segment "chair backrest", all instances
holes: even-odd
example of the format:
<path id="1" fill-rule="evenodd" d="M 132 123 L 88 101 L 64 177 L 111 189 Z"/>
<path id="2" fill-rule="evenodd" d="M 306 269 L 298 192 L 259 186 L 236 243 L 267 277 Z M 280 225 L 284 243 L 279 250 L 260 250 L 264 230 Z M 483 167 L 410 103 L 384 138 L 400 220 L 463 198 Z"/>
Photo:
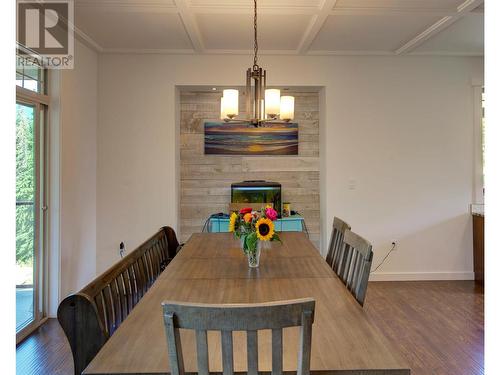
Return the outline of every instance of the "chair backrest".
<path id="1" fill-rule="evenodd" d="M 348 289 L 354 296 L 359 303 L 363 305 L 366 293 L 372 260 L 373 258 L 372 245 L 360 236 L 349 230 L 345 231 L 342 257 L 340 260 L 339 270 L 338 274 Z"/>
<path id="2" fill-rule="evenodd" d="M 167 248 L 168 257 L 172 260 L 179 251 L 182 246 L 183 245 L 180 245 L 177 239 L 176 234 L 173 228 L 172 228 L 168 226 L 162 228 L 165 231 L 168 245 Z"/>
<path id="3" fill-rule="evenodd" d="M 295 326 L 301 326 L 297 375 L 309 375 L 310 369 L 312 326 L 314 316 L 315 300 L 310 298 L 303 299 L 256 304 L 219 305 L 166 302 L 162 303 L 171 375 L 184 375 L 184 366 L 179 329 L 192 329 L 196 331 L 196 347 L 198 371 L 199 375 L 209 375 L 207 330 L 221 331 L 223 375 L 234 375 L 233 358 L 233 331 L 247 331 L 247 343 L 248 375 L 258 375 L 258 330 L 272 329 L 272 375 L 282 375 L 283 328 Z"/>
<path id="4" fill-rule="evenodd" d="M 169 232 L 174 230 L 169 227 L 163 227 L 157 233 L 94 280 L 80 291 L 65 298 L 58 307 L 57 317 L 68 339 L 73 355 L 75 374 L 80 374 L 108 339 L 115 331 L 151 286 L 170 261 L 169 252 Z"/>
<path id="5" fill-rule="evenodd" d="M 343 241 L 345 231 L 351 229 L 350 225 L 339 218 L 338 217 L 334 217 L 331 237 L 329 245 L 328 252 L 326 258 L 326 262 L 331 266 L 333 270 L 337 273 Z"/>

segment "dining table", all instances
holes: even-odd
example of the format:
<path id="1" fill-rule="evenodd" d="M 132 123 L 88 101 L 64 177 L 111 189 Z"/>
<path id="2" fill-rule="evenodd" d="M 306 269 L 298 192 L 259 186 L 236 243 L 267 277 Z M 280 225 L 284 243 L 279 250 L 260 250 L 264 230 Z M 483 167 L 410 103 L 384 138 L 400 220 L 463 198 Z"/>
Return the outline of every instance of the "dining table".
<path id="1" fill-rule="evenodd" d="M 310 370 L 313 374 L 404 375 L 410 374 L 410 369 L 398 350 L 370 320 L 365 309 L 356 300 L 303 232 L 281 232 L 281 242 L 268 242 L 261 252 L 259 268 L 250 268 L 238 241 L 231 233 L 194 233 L 158 278 L 154 284 L 93 359 L 83 373 L 87 375 L 122 374 L 170 374 L 167 346 L 163 318 L 162 302 L 169 301 L 218 304 L 259 303 L 312 297 L 316 301 L 313 327 Z M 299 327 L 290 327 L 283 330 L 283 373 L 296 372 L 299 337 Z M 186 373 L 197 373 L 195 333 L 190 330 L 181 330 L 181 340 Z M 259 350 L 258 367 L 260 372 L 270 372 L 272 368 L 271 343 L 271 330 L 263 330 L 258 333 Z M 209 367 L 211 373 L 222 373 L 220 332 L 208 331 Z M 234 372 L 247 372 L 246 332 L 233 332 L 234 350 Z"/>

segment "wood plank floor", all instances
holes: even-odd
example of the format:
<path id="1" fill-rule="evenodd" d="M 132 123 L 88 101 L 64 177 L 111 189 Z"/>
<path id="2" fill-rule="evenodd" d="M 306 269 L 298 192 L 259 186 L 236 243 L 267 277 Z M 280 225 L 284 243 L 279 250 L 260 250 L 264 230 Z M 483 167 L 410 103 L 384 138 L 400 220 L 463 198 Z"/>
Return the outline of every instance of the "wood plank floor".
<path id="1" fill-rule="evenodd" d="M 411 366 L 412 375 L 480 375 L 484 373 L 484 289 L 471 281 L 430 281 L 428 282 L 370 282 L 364 309 L 369 318 L 399 349 Z M 17 375 L 44 374 L 73 375 L 73 368 L 70 348 L 56 319 L 50 319 L 47 323 L 20 344 L 17 348 Z"/>

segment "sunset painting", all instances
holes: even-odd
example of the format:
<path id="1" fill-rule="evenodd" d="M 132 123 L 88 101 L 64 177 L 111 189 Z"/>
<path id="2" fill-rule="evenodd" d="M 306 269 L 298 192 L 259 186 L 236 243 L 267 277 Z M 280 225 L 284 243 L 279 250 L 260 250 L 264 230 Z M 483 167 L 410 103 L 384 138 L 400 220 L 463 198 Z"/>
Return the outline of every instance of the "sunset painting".
<path id="1" fill-rule="evenodd" d="M 205 138 L 205 154 L 234 155 L 298 155 L 298 123 L 274 124 L 267 124 L 262 127 L 256 127 L 246 124 L 235 124 L 220 122 L 204 122 Z"/>

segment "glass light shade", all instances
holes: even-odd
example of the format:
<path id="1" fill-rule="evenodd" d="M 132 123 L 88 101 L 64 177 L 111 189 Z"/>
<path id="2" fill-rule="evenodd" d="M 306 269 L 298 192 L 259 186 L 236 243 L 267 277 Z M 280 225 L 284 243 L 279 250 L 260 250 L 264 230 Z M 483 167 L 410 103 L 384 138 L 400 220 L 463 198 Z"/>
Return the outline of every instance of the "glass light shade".
<path id="1" fill-rule="evenodd" d="M 272 115 L 270 117 L 278 115 L 280 110 L 280 90 L 278 89 L 266 89 L 265 92 L 265 112 L 266 118 L 268 115 Z"/>
<path id="2" fill-rule="evenodd" d="M 221 102 L 221 106 L 224 106 L 221 109 L 221 114 L 224 113 L 228 117 L 233 117 L 238 115 L 238 94 L 239 94 L 238 90 L 232 89 L 224 89 L 223 92 L 223 99 Z"/>
<path id="3" fill-rule="evenodd" d="M 293 120 L 294 118 L 294 97 L 292 96 L 282 96 L 281 98 L 280 113 L 280 119 L 285 120 Z"/>
<path id="4" fill-rule="evenodd" d="M 220 114 L 220 118 L 222 119 L 226 119 L 227 117 L 227 113 L 225 111 L 226 109 L 224 103 L 225 102 L 224 97 L 221 97 Z"/>

